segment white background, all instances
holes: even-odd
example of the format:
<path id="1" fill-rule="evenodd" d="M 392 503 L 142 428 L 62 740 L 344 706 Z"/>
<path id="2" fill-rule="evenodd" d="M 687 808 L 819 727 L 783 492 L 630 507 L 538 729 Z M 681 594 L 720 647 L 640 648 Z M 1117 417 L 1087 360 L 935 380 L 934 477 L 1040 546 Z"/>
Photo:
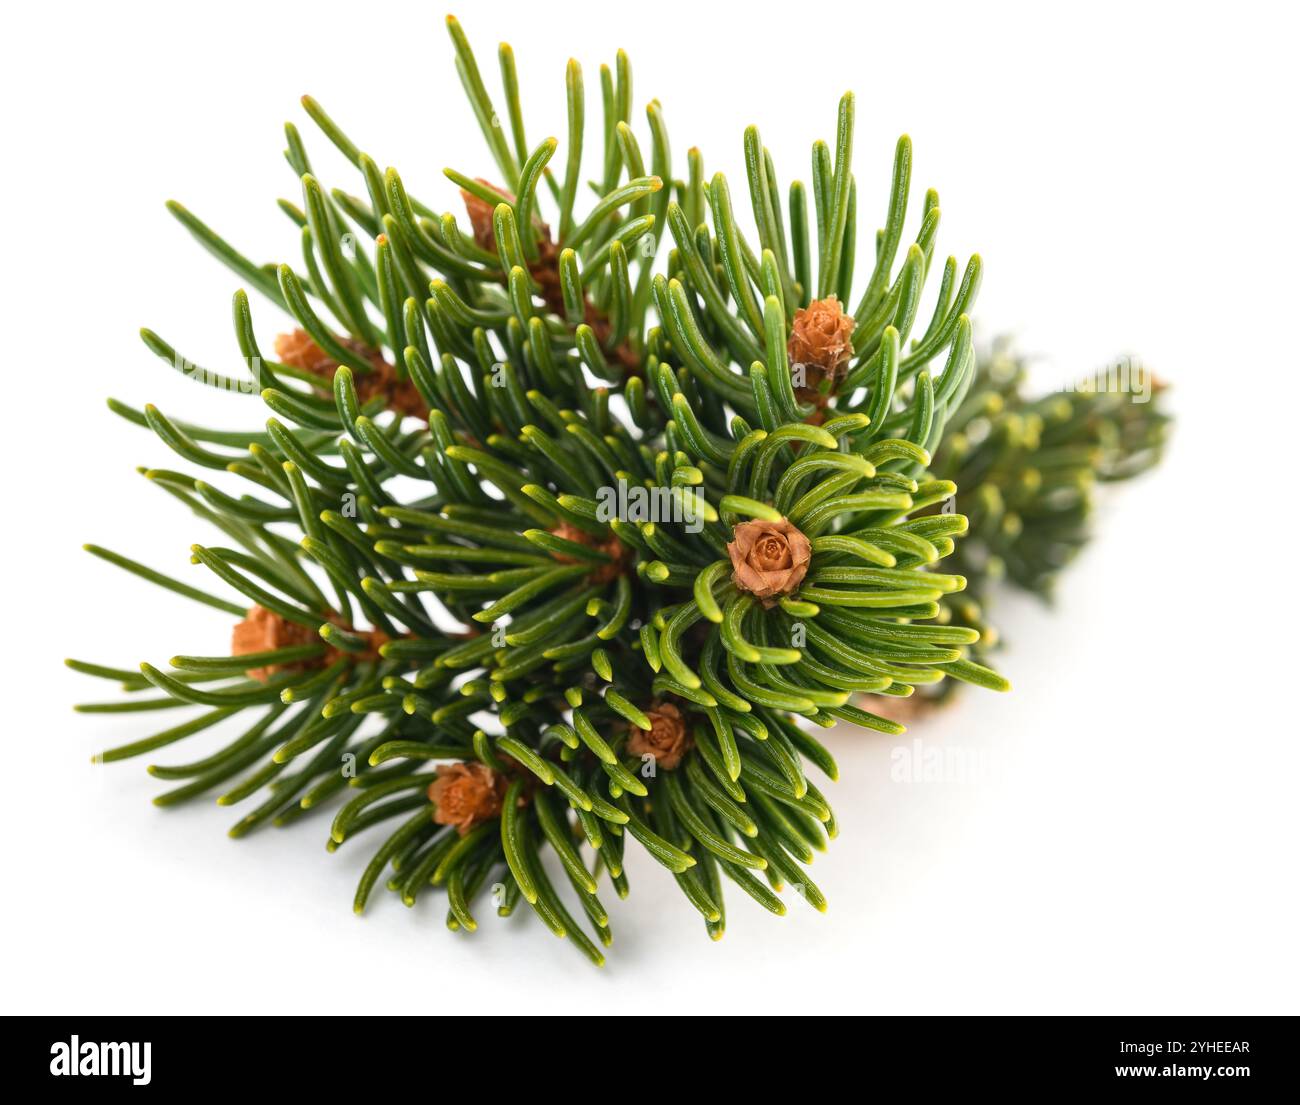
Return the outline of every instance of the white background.
<path id="1" fill-rule="evenodd" d="M 523 913 L 506 923 L 484 909 L 477 936 L 448 935 L 435 893 L 411 914 L 380 890 L 362 921 L 349 908 L 364 846 L 326 855 L 321 821 L 235 843 L 223 836 L 233 812 L 208 805 L 160 812 L 142 761 L 92 768 L 90 753 L 151 731 L 152 721 L 74 716 L 71 701 L 112 697 L 112 688 L 63 669 L 67 654 L 122 666 L 223 649 L 230 624 L 87 557 L 78 547 L 91 539 L 184 575 L 189 542 L 212 536 L 131 470 L 174 460 L 159 442 L 106 412 L 106 395 L 232 428 L 261 422 L 257 401 L 198 389 L 154 360 L 135 335 L 146 324 L 214 369 L 236 363 L 228 300 L 237 284 L 168 217 L 161 202 L 176 196 L 260 260 L 297 258 L 297 236 L 272 201 L 298 194 L 280 153 L 282 120 L 298 121 L 326 181 L 359 192 L 297 105 L 308 90 L 383 164 L 398 164 L 412 190 L 448 209 L 457 203 L 442 167 L 493 175 L 452 68 L 440 9 L 430 5 L 312 3 L 9 5 L 3 18 L 5 455 L 4 868 L 2 1003 L 6 1012 L 1145 1012 L 1296 1012 L 1295 447 L 1297 195 L 1293 10 L 1237 2 L 1214 13 L 1193 5 L 806 4 L 496 4 L 459 12 L 494 89 L 496 40 L 515 44 L 532 138 L 563 133 L 563 65 L 572 53 L 585 65 L 590 116 L 598 114 L 597 66 L 622 45 L 632 54 L 638 121 L 647 96 L 661 99 L 680 167 L 692 144 L 743 193 L 741 129 L 757 121 L 784 180 L 806 175 L 810 141 L 833 136 L 837 96 L 856 88 L 860 226 L 882 217 L 895 136 L 914 136 L 916 187 L 937 186 L 944 201 L 940 251 L 985 256 L 979 333 L 1011 332 L 1035 354 L 1043 389 L 1133 351 L 1173 384 L 1179 426 L 1164 469 L 1108 499 L 1102 536 L 1069 576 L 1055 611 L 1012 600 L 1000 608 L 1013 695 L 967 694 L 958 709 L 920 731 L 925 741 L 983 753 L 992 767 L 979 782 L 908 785 L 889 781 L 894 739 L 840 729 L 831 739 L 843 776 L 831 789 L 843 833 L 812 871 L 832 902 L 825 917 L 799 906 L 778 921 L 732 891 L 726 940 L 713 945 L 665 872 L 638 855 L 629 902 L 611 901 L 616 945 L 599 973 Z M 265 346 L 283 321 L 256 303 Z"/>

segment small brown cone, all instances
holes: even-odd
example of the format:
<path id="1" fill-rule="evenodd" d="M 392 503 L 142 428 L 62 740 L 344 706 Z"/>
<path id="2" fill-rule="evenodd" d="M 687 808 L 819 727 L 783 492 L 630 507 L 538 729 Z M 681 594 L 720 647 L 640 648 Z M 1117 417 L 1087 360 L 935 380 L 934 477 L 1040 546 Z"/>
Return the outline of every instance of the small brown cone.
<path id="1" fill-rule="evenodd" d="M 404 415 L 427 419 L 428 410 L 410 378 L 400 378 L 379 352 L 350 337 L 343 337 L 338 340 L 346 347 L 373 366 L 373 371 L 366 374 L 356 373 L 353 378 L 358 397 L 364 403 L 382 394 L 388 407 Z M 296 330 L 276 336 L 274 345 L 277 358 L 283 364 L 309 372 L 327 382 L 332 380 L 338 364 L 303 329 Z"/>
<path id="2" fill-rule="evenodd" d="M 806 536 L 785 518 L 777 522 L 758 520 L 743 522 L 734 527 L 732 541 L 726 546 L 733 568 L 732 580 L 739 589 L 751 593 L 770 608 L 778 597 L 793 592 L 806 576 L 812 553 L 811 544 Z"/>
<path id="3" fill-rule="evenodd" d="M 851 336 L 855 325 L 853 317 L 843 312 L 837 296 L 814 301 L 795 312 L 787 349 L 792 372 L 797 372 L 802 365 L 803 384 L 795 389 L 801 401 L 823 405 L 827 396 L 820 391 L 820 385 L 827 379 L 833 380 L 844 373 L 852 356 Z"/>
<path id="4" fill-rule="evenodd" d="M 674 770 L 692 746 L 685 721 L 679 709 L 670 702 L 649 707 L 645 712 L 651 723 L 651 730 L 644 730 L 635 726 L 631 727 L 626 747 L 628 752 L 639 757 L 647 755 L 653 756 L 657 767 L 666 770 Z"/>
<path id="5" fill-rule="evenodd" d="M 244 620 L 238 623 L 232 631 L 231 653 L 234 657 L 319 642 L 319 636 L 309 628 L 299 625 L 264 607 L 257 605 L 249 609 Z M 273 675 L 281 671 L 305 667 L 304 663 L 289 665 L 272 665 L 247 671 L 249 677 L 264 683 Z"/>
<path id="6" fill-rule="evenodd" d="M 439 764 L 436 769 L 437 778 L 428 788 L 428 796 L 435 805 L 433 819 L 435 823 L 454 826 L 462 837 L 477 825 L 500 816 L 508 784 L 504 776 L 483 764 L 474 762 L 461 762 L 453 764 Z"/>
<path id="7" fill-rule="evenodd" d="M 473 239 L 479 248 L 491 253 L 496 254 L 497 248 L 493 220 L 496 205 L 463 188 L 461 194 L 470 221 Z M 485 179 L 476 177 L 477 183 L 500 193 L 513 203 L 514 197 Z"/>

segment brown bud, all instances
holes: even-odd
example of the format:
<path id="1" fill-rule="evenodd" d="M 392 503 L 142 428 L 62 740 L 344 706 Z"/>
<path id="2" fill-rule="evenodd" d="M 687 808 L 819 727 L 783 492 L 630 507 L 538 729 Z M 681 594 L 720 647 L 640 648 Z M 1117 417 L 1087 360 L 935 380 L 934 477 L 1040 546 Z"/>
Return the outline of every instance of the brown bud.
<path id="1" fill-rule="evenodd" d="M 811 556 L 811 544 L 805 535 L 786 519 L 775 522 L 756 520 L 741 523 L 734 527 L 732 541 L 726 546 L 733 568 L 733 581 L 741 590 L 750 592 L 771 607 L 775 596 L 787 594 L 796 589 L 806 575 Z"/>
<path id="2" fill-rule="evenodd" d="M 316 343 L 307 332 L 301 329 L 296 329 L 289 333 L 282 333 L 276 336 L 274 346 L 277 359 L 283 364 L 319 375 L 332 373 L 334 366 L 328 356 Z"/>
<path id="3" fill-rule="evenodd" d="M 233 628 L 230 654 L 238 656 L 319 642 L 318 634 L 306 627 L 299 625 L 264 607 L 257 605 L 249 609 L 245 618 Z M 281 671 L 304 666 L 300 664 L 272 665 L 247 671 L 248 676 L 261 682 L 267 682 L 271 676 Z"/>
<path id="4" fill-rule="evenodd" d="M 496 254 L 497 248 L 493 220 L 496 205 L 487 201 L 465 189 L 461 189 L 461 193 L 471 225 L 473 239 L 480 249 Z M 514 198 L 511 194 L 482 178 L 476 178 L 478 183 L 499 193 L 514 203 Z"/>
<path id="5" fill-rule="evenodd" d="M 341 344 L 373 366 L 373 372 L 354 375 L 354 383 L 359 399 L 364 403 L 382 393 L 388 406 L 404 415 L 427 418 L 428 410 L 410 378 L 399 378 L 380 352 L 351 337 L 338 337 Z M 290 333 L 278 334 L 275 340 L 275 354 L 281 363 L 319 376 L 326 381 L 332 381 L 338 362 L 328 354 L 304 330 L 298 329 Z"/>
<path id="6" fill-rule="evenodd" d="M 428 797 L 436 806 L 433 816 L 434 823 L 454 826 L 462 837 L 478 824 L 500 816 L 508 784 L 504 776 L 478 762 L 460 762 L 453 764 L 439 764 L 436 769 L 437 778 L 428 788 Z"/>
<path id="7" fill-rule="evenodd" d="M 628 549 L 613 533 L 605 541 L 595 537 L 567 522 L 561 522 L 556 528 L 550 531 L 552 535 L 604 553 L 612 558 L 609 563 L 599 563 L 592 561 L 581 561 L 577 558 L 558 553 L 552 554 L 558 562 L 570 564 L 589 563 L 593 569 L 588 578 L 595 583 L 610 583 L 622 574 Z"/>
<path id="8" fill-rule="evenodd" d="M 795 312 L 788 344 L 788 354 L 791 365 L 805 365 L 805 386 L 814 389 L 825 377 L 835 377 L 846 369 L 852 354 L 851 337 L 855 324 L 853 317 L 844 313 L 836 296 L 815 301 Z"/>
<path id="9" fill-rule="evenodd" d="M 634 726 L 630 729 L 627 750 L 637 756 L 652 755 L 658 767 L 668 770 L 675 769 L 693 744 L 686 730 L 685 720 L 676 706 L 669 702 L 651 707 L 645 711 L 651 722 L 651 729 L 647 731 Z"/>
<path id="10" fill-rule="evenodd" d="M 297 328 L 294 332 L 278 334 L 275 340 L 275 349 L 277 357 L 282 363 L 331 379 L 338 364 L 335 358 L 324 351 L 307 332 Z M 391 370 L 380 353 L 351 336 L 341 336 L 336 339 L 351 352 L 369 363 L 379 372 L 385 369 Z M 358 381 L 371 377 L 358 375 Z"/>

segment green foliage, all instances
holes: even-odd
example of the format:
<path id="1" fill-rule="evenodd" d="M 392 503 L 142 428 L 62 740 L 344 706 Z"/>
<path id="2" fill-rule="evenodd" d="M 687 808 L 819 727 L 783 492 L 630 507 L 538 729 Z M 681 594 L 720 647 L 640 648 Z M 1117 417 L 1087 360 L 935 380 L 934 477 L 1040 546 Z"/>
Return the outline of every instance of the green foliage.
<path id="1" fill-rule="evenodd" d="M 932 471 L 960 487 L 960 508 L 970 521 L 970 532 L 954 552 L 951 566 L 969 580 L 965 592 L 944 600 L 943 620 L 979 629 L 982 642 L 972 651 L 981 655 L 999 639 L 987 620 L 987 607 L 999 583 L 1009 585 L 1049 600 L 1060 573 L 1091 538 L 1097 485 L 1132 479 L 1160 462 L 1171 420 L 1163 401 L 1164 388 L 1147 368 L 1124 361 L 1105 373 L 1081 380 L 1073 389 L 1032 397 L 1028 394 L 1026 362 L 1003 340 L 981 357 L 979 383 L 949 421 L 947 436 L 933 461 Z"/>
<path id="2" fill-rule="evenodd" d="M 903 727 L 850 701 L 855 695 L 897 697 L 953 679 L 1004 689 L 1004 680 L 970 657 L 979 632 L 939 617 L 966 580 L 941 566 L 968 526 L 964 516 L 929 512 L 957 489 L 928 467 L 947 425 L 977 401 L 969 312 L 980 284 L 980 260 L 941 262 L 932 317 L 920 317 L 941 212 L 935 192 L 923 196 L 916 239 L 904 246 L 911 168 L 910 140 L 900 139 L 874 256 L 858 265 L 852 95 L 841 100 L 834 142 L 813 145 L 811 181 L 783 188 L 755 127 L 743 136 L 752 234 L 737 224 L 730 183 L 692 150 L 676 176 L 661 105 L 647 104 L 645 142 L 634 132 L 628 58 L 601 67 L 597 150 L 583 149 L 588 122 L 584 73 L 569 62 L 567 142 L 528 140 L 509 46 L 500 48 L 505 103 L 493 102 L 460 25 L 448 19 L 458 69 L 502 186 L 450 169 L 446 176 L 490 211 L 490 240 L 412 195 L 395 169 L 383 170 L 310 98 L 307 115 L 359 171 L 358 193 L 323 186 L 295 126 L 286 127 L 286 158 L 301 187 L 301 202 L 279 201 L 298 236 L 299 264 L 257 265 L 179 204 L 171 211 L 243 284 L 292 317 L 337 368 L 331 379 L 267 358 L 246 290 L 233 298 L 240 371 L 197 370 L 150 330 L 145 344 L 202 386 L 248 391 L 269 409 L 265 432 L 217 431 L 112 402 L 114 411 L 151 431 L 199 475 L 155 467 L 143 475 L 222 533 L 228 544 L 192 546 L 192 560 L 241 597 L 237 604 L 105 550 L 91 550 L 137 575 L 231 616 L 254 604 L 309 632 L 278 647 L 233 657 L 178 656 L 131 671 L 71 661 L 78 670 L 120 683 L 127 698 L 86 711 L 188 709 L 185 722 L 104 754 L 105 761 L 149 754 L 229 719 L 239 733 L 214 753 L 149 769 L 175 786 L 155 799 L 163 806 L 201 795 L 248 806 L 232 835 L 334 809 L 330 849 L 384 825 L 357 892 L 358 911 L 381 879 L 409 905 L 431 885 L 446 888 L 450 929 L 474 929 L 473 900 L 491 885 L 502 916 L 523 899 L 544 924 L 600 964 L 611 935 L 596 876 L 627 896 L 624 849 L 629 836 L 668 869 L 714 939 L 723 935 L 725 881 L 779 914 L 785 884 L 818 910 L 826 903 L 802 868 L 836 831 L 830 807 L 810 772 L 836 778 L 835 759 L 811 731 L 845 721 L 896 734 Z M 738 521 L 787 518 L 812 541 L 811 567 L 798 589 L 768 607 L 732 582 L 727 546 Z M 786 348 L 795 311 L 832 293 L 853 312 L 852 355 L 843 377 L 823 385 L 822 411 L 796 394 Z M 502 814 L 462 834 L 433 820 L 432 761 L 480 762 L 509 780 Z M 686 714 L 692 750 L 671 770 L 629 752 L 629 732 L 665 701 Z M 615 488 L 657 497 L 657 518 L 609 517 L 603 496 Z M 396 394 L 414 390 L 428 420 L 389 409 Z"/>

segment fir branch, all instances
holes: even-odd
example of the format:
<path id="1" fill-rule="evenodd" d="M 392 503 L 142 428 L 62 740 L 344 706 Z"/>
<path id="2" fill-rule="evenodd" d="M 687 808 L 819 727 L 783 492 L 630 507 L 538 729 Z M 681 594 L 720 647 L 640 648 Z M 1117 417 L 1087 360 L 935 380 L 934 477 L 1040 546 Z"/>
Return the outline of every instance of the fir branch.
<path id="1" fill-rule="evenodd" d="M 362 175 L 357 195 L 327 187 L 314 173 L 298 129 L 288 126 L 286 158 L 302 189 L 302 208 L 286 202 L 302 267 L 255 264 L 178 204 L 171 210 L 214 256 L 298 323 L 266 361 L 246 292 L 233 302 L 239 371 L 200 374 L 212 386 L 249 379 L 273 417 L 257 435 L 176 424 L 156 409 L 115 408 L 211 479 L 153 468 L 152 480 L 227 535 L 237 547 L 192 546 L 192 559 L 242 598 L 235 604 L 111 554 L 100 554 L 138 575 L 229 613 L 251 603 L 227 657 L 180 657 L 133 672 L 78 662 L 78 670 L 165 693 L 136 705 L 206 706 L 196 718 L 103 756 L 140 756 L 239 714 L 243 733 L 207 757 L 150 770 L 183 785 L 160 796 L 161 805 L 221 789 L 220 804 L 258 802 L 231 833 L 301 820 L 335 804 L 330 849 L 384 824 L 355 895 L 359 912 L 381 880 L 409 906 L 432 885 L 447 889 L 449 929 L 473 932 L 477 897 L 490 886 L 502 917 L 523 900 L 547 928 L 599 964 L 611 939 L 608 912 L 596 896 L 601 875 L 625 898 L 624 848 L 629 837 L 669 870 L 714 940 L 724 933 L 724 878 L 776 914 L 786 884 L 819 911 L 827 902 L 802 869 L 837 830 L 809 767 L 835 779 L 832 754 L 808 731 L 844 720 L 893 733 L 902 727 L 848 700 L 900 697 L 954 678 L 1003 689 L 1006 683 L 974 659 L 979 632 L 942 623 L 967 581 L 942 563 L 963 531 L 925 513 L 953 492 L 945 470 L 927 468 L 950 423 L 964 424 L 978 391 L 969 318 L 983 266 L 947 259 L 932 323 L 909 345 L 940 219 L 937 196 L 927 193 L 919 234 L 899 264 L 910 189 L 911 143 L 900 139 L 874 264 L 855 281 L 857 187 L 851 167 L 854 98 L 840 101 L 834 147 L 813 145 L 813 228 L 801 181 L 781 195 L 773 159 L 754 128 L 743 136 L 753 240 L 739 224 L 730 184 L 691 150 L 685 179 L 674 177 L 663 107 L 647 105 L 649 167 L 633 127 L 630 65 L 622 52 L 601 74 L 604 149 L 584 149 L 585 97 L 581 67 L 569 63 L 567 148 L 551 137 L 530 148 L 510 48 L 501 52 L 506 115 L 499 115 L 462 28 L 449 17 L 455 64 L 496 166 L 496 183 L 450 168 L 469 226 L 417 199 L 308 97 L 305 112 Z M 584 153 L 594 164 L 594 201 L 577 210 Z M 175 359 L 175 349 L 145 330 L 152 353 Z M 551 883 L 544 853 L 557 859 L 568 888 Z M 655 267 L 665 228 L 676 247 Z"/>

